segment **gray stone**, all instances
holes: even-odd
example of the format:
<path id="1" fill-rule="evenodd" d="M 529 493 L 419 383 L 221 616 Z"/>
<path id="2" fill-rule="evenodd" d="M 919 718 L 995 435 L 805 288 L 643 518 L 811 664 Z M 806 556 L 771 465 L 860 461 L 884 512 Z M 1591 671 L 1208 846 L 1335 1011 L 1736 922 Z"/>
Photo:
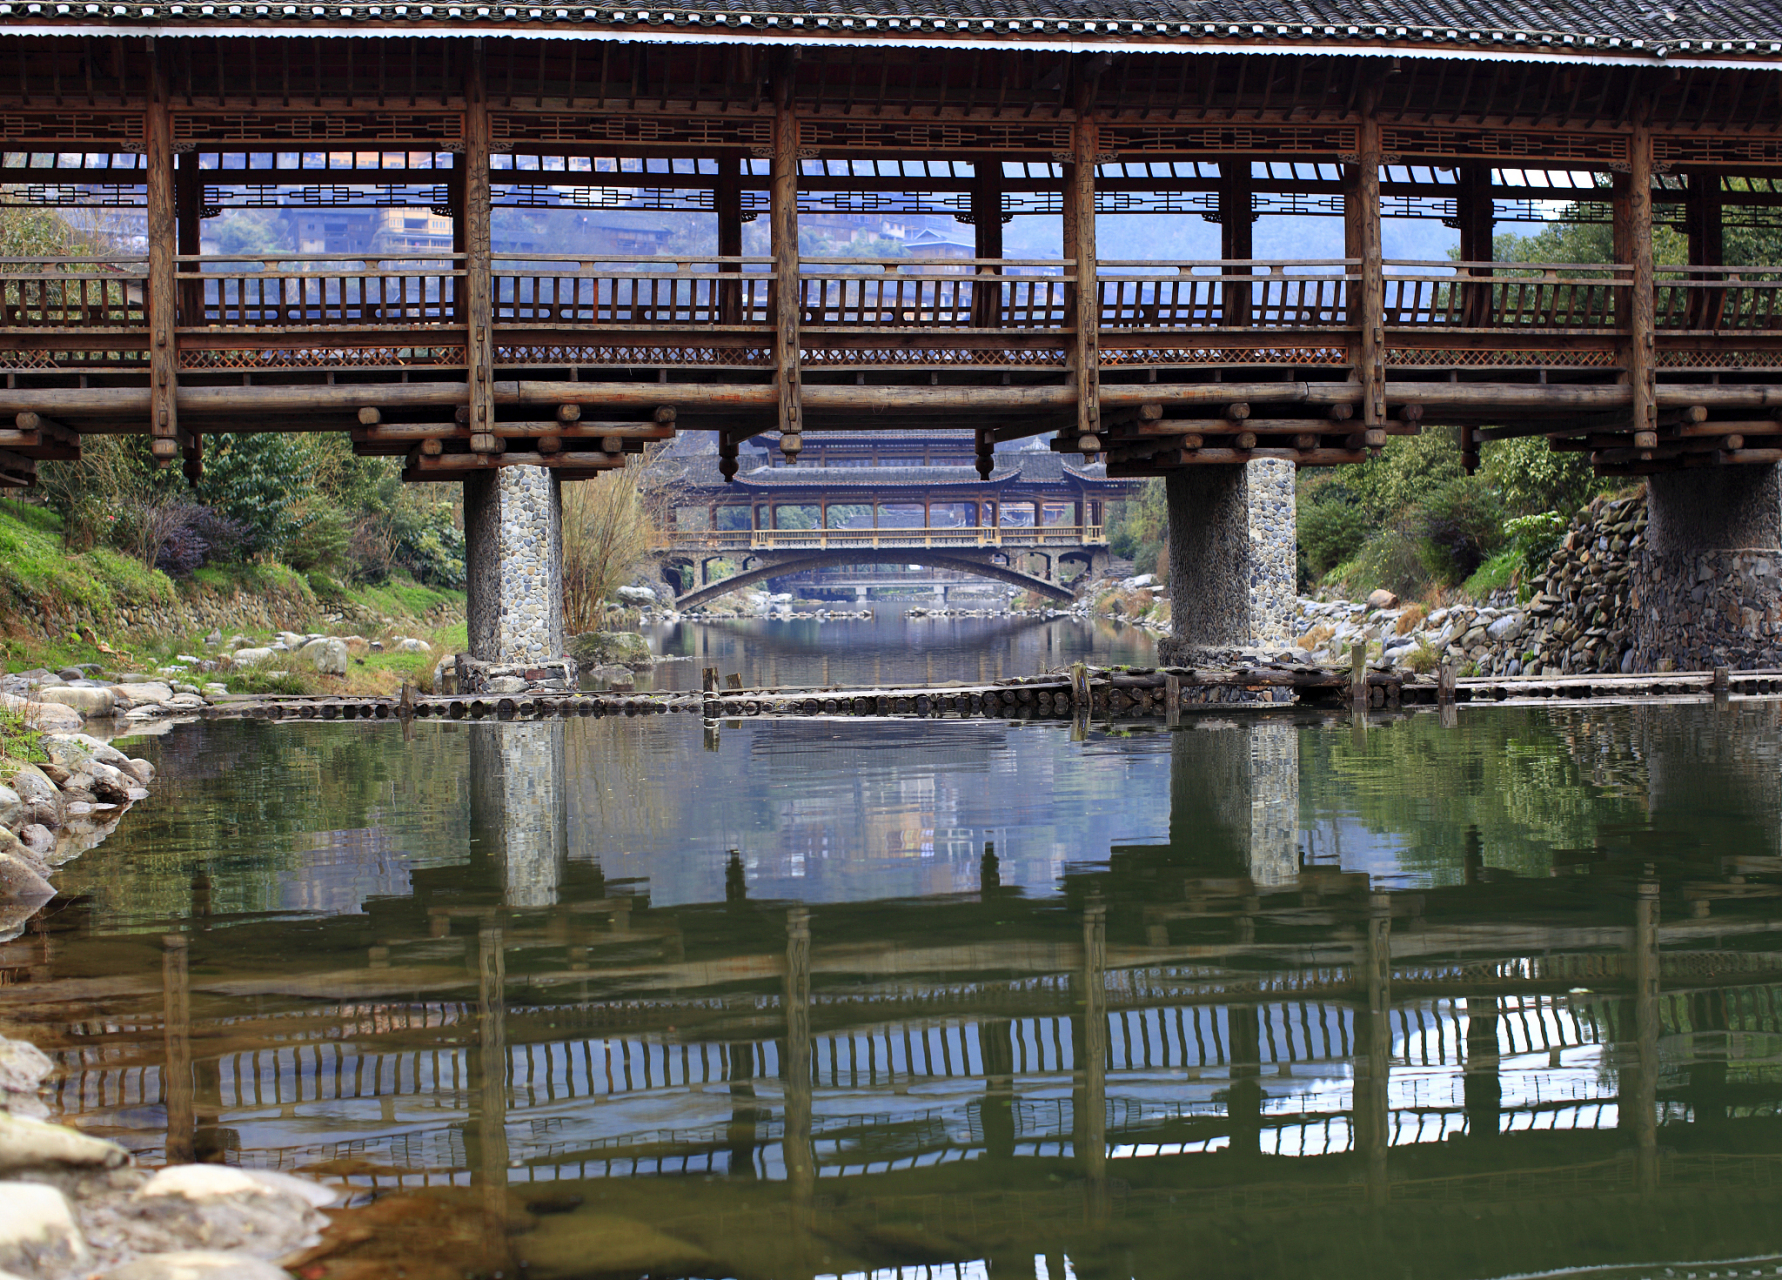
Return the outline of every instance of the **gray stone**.
<path id="1" fill-rule="evenodd" d="M 40 858 L 46 857 L 54 851 L 56 845 L 54 834 L 48 827 L 41 823 L 33 822 L 23 827 L 18 834 L 18 838 L 25 849 L 34 856 Z"/>
<path id="2" fill-rule="evenodd" d="M 258 648 L 242 648 L 235 650 L 232 656 L 234 663 L 240 666 L 256 666 L 271 660 L 274 655 L 274 650 L 270 648 L 260 647 Z"/>
<path id="3" fill-rule="evenodd" d="M 110 716 L 115 709 L 116 698 L 109 688 L 80 685 L 67 685 L 62 687 L 42 690 L 38 696 L 41 701 L 55 703 L 72 708 L 85 716 Z"/>
<path id="4" fill-rule="evenodd" d="M 399 652 L 430 653 L 432 648 L 426 641 L 416 638 L 403 638 L 394 645 L 394 651 Z"/>
<path id="5" fill-rule="evenodd" d="M 528 683 L 523 677 L 515 676 L 498 676 L 487 680 L 486 691 L 495 694 L 509 694 L 524 693 L 528 687 Z"/>
<path id="6" fill-rule="evenodd" d="M 348 668 L 350 655 L 344 641 L 333 637 L 322 637 L 306 642 L 299 651 L 299 657 L 308 662 L 319 674 L 334 675 L 344 675 Z"/>
<path id="7" fill-rule="evenodd" d="M 29 906 L 40 905 L 54 897 L 54 891 L 37 867 L 23 857 L 10 853 L 0 852 L 0 900 Z M 22 845 L 9 830 L 7 836 L 9 842 Z M 0 1149 L 0 1160 L 4 1160 L 4 1152 Z"/>
<path id="8" fill-rule="evenodd" d="M 168 683 L 155 681 L 115 685 L 110 689 L 122 709 L 127 710 L 136 706 L 161 704 L 173 695 L 173 690 Z"/>
<path id="9" fill-rule="evenodd" d="M 79 712 L 62 705 L 29 700 L 16 695 L 4 694 L 0 696 L 0 706 L 22 718 L 28 726 L 47 732 L 64 732 L 77 731 L 83 726 L 83 719 Z"/>
<path id="10" fill-rule="evenodd" d="M 141 785 L 148 786 L 154 779 L 156 772 L 151 762 L 141 758 L 131 758 L 123 765 L 118 767 L 134 776 Z"/>
<path id="11" fill-rule="evenodd" d="M 242 1169 L 207 1164 L 170 1166 L 158 1172 L 131 1197 L 140 1219 L 132 1234 L 142 1235 L 152 1231 L 159 1238 L 172 1240 L 174 1247 L 236 1249 L 260 1258 L 277 1258 L 306 1244 L 326 1224 L 309 1197 L 282 1185 L 253 1177 Z"/>
<path id="12" fill-rule="evenodd" d="M 23 824 L 26 816 L 26 803 L 22 796 L 12 787 L 0 783 L 0 827 L 13 829 Z"/>
<path id="13" fill-rule="evenodd" d="M 659 603 L 659 599 L 654 590 L 643 586 L 626 585 L 618 588 L 616 593 L 622 602 L 638 605 L 653 606 Z"/>
<path id="14" fill-rule="evenodd" d="M 206 636 L 204 642 L 207 648 L 215 649 L 221 647 L 223 643 L 223 638 L 220 631 L 214 630 Z"/>
<path id="15" fill-rule="evenodd" d="M 1510 613 L 1494 620 L 1487 628 L 1487 634 L 1491 640 L 1499 642 L 1513 640 L 1520 636 L 1526 628 L 1527 622 L 1526 616 L 1519 613 Z"/>
<path id="16" fill-rule="evenodd" d="M 25 1041 L 0 1036 L 0 1111 L 38 1119 L 47 1114 L 47 1107 L 40 1095 L 43 1080 L 53 1071 L 53 1062 L 37 1047 Z"/>
<path id="17" fill-rule="evenodd" d="M 184 1250 L 141 1257 L 103 1273 L 98 1280 L 290 1280 L 288 1272 L 270 1262 L 240 1253 L 215 1250 Z"/>
<path id="18" fill-rule="evenodd" d="M 65 1196 L 56 1188 L 34 1183 L 0 1182 L 0 1266 L 32 1275 L 50 1277 L 86 1263 L 89 1251 Z"/>
<path id="19" fill-rule="evenodd" d="M 1399 607 L 1399 597 L 1394 593 L 1383 588 L 1374 591 L 1367 597 L 1366 604 L 1371 609 L 1389 609 Z"/>
<path id="20" fill-rule="evenodd" d="M 561 579 L 561 490 L 555 471 L 527 466 L 510 466 L 466 476 L 463 492 L 467 569 L 467 618 L 470 654 L 481 661 L 538 663 L 564 655 Z"/>
<path id="21" fill-rule="evenodd" d="M 80 1133 L 67 1127 L 16 1115 L 0 1113 L 0 1171 L 15 1173 L 32 1170 L 105 1169 L 120 1167 L 131 1162 L 130 1153 L 117 1144 Z"/>

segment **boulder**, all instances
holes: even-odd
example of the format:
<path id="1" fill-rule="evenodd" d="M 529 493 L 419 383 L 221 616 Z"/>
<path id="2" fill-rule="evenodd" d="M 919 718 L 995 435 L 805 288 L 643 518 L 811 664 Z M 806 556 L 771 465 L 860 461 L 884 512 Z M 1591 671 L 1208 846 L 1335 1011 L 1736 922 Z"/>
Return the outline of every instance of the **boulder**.
<path id="1" fill-rule="evenodd" d="M 54 703 L 69 707 L 88 717 L 113 715 L 116 704 L 116 698 L 109 688 L 66 685 L 62 687 L 42 690 L 39 695 L 40 701 Z"/>
<path id="2" fill-rule="evenodd" d="M 38 1276 L 56 1275 L 87 1262 L 88 1249 L 65 1197 L 56 1188 L 34 1183 L 0 1182 L 0 1267 Z"/>
<path id="3" fill-rule="evenodd" d="M 0 851 L 0 900 L 23 905 L 40 905 L 54 897 L 54 891 L 37 867 L 22 856 Z M 22 843 L 8 830 L 7 841 L 22 849 Z M 0 1165 L 5 1159 L 3 1131 L 0 1131 Z"/>
<path id="4" fill-rule="evenodd" d="M 1386 609 L 1398 607 L 1400 602 L 1398 595 L 1383 588 L 1374 591 L 1367 597 L 1366 604 L 1369 609 Z"/>
<path id="5" fill-rule="evenodd" d="M 41 1050 L 25 1041 L 0 1037 L 0 1109 L 12 1114 L 40 1118 L 47 1113 L 47 1107 L 39 1094 L 43 1081 L 53 1070 L 53 1063 Z"/>
<path id="6" fill-rule="evenodd" d="M 156 774 L 155 769 L 151 762 L 140 758 L 131 758 L 123 765 L 117 767 L 133 775 L 142 786 L 148 786 L 153 780 Z"/>
<path id="7" fill-rule="evenodd" d="M 220 648 L 223 643 L 223 638 L 220 631 L 214 630 L 210 634 L 205 637 L 204 643 L 207 648 L 214 649 Z"/>
<path id="8" fill-rule="evenodd" d="M 232 656 L 234 663 L 239 666 L 255 666 L 269 661 L 274 655 L 272 648 L 257 647 L 255 648 L 242 648 L 235 650 Z"/>
<path id="9" fill-rule="evenodd" d="M 639 633 L 631 632 L 590 632 L 576 637 L 570 644 L 571 655 L 579 664 L 592 665 L 611 663 L 648 662 L 651 655 L 647 644 Z"/>
<path id="10" fill-rule="evenodd" d="M 33 823 L 25 825 L 18 834 L 18 838 L 25 851 L 39 859 L 48 857 L 54 851 L 56 844 L 54 835 L 50 828 L 41 823 Z"/>
<path id="11" fill-rule="evenodd" d="M 168 683 L 156 681 L 146 681 L 138 683 L 122 683 L 112 686 L 111 691 L 124 711 L 139 706 L 161 704 L 173 696 L 173 689 Z"/>
<path id="12" fill-rule="evenodd" d="M 321 637 L 305 643 L 299 651 L 299 656 L 310 664 L 318 673 L 326 675 L 344 675 L 348 668 L 350 654 L 344 641 L 333 637 Z"/>
<path id="13" fill-rule="evenodd" d="M 394 651 L 399 652 L 422 653 L 431 653 L 431 647 L 426 641 L 416 638 L 402 638 L 394 646 Z"/>
<path id="14" fill-rule="evenodd" d="M 59 670 L 56 674 L 62 681 L 73 681 L 83 679 L 85 674 L 79 667 L 68 667 Z"/>
<path id="15" fill-rule="evenodd" d="M 238 1253 L 213 1250 L 181 1251 L 145 1256 L 103 1273 L 98 1280 L 289 1280 L 289 1273 L 271 1262 Z"/>
<path id="16" fill-rule="evenodd" d="M 619 587 L 616 593 L 621 601 L 634 605 L 653 606 L 660 602 L 656 593 L 652 588 L 628 585 Z"/>
<path id="17" fill-rule="evenodd" d="M 26 817 L 26 804 L 19 792 L 12 787 L 0 784 L 0 828 L 13 829 L 24 824 Z"/>
<path id="18" fill-rule="evenodd" d="M 21 717 L 28 726 L 46 732 L 77 732 L 83 725 L 83 718 L 79 712 L 60 704 L 31 701 L 17 695 L 0 694 L 0 705 L 10 712 Z"/>
<path id="19" fill-rule="evenodd" d="M 1510 613 L 1496 619 L 1487 627 L 1487 635 L 1493 641 L 1502 642 L 1516 639 L 1527 629 L 1527 616 L 1520 613 Z"/>
<path id="20" fill-rule="evenodd" d="M 94 760 L 87 763 L 83 771 L 91 780 L 87 787 L 98 800 L 108 803 L 123 804 L 132 799 L 131 791 L 139 786 L 135 777 L 113 766 Z"/>
<path id="21" fill-rule="evenodd" d="M 0 1114 L 0 1171 L 8 1173 L 81 1169 L 114 1169 L 132 1162 L 129 1152 L 117 1144 L 83 1134 L 67 1127 L 15 1115 Z"/>
<path id="22" fill-rule="evenodd" d="M 130 1198 L 140 1220 L 130 1231 L 140 1246 L 149 1230 L 173 1242 L 173 1248 L 194 1246 L 240 1250 L 260 1258 L 277 1258 L 307 1244 L 326 1223 L 308 1194 L 299 1194 L 283 1183 L 259 1179 L 238 1168 L 210 1164 L 170 1166 L 159 1171 Z"/>

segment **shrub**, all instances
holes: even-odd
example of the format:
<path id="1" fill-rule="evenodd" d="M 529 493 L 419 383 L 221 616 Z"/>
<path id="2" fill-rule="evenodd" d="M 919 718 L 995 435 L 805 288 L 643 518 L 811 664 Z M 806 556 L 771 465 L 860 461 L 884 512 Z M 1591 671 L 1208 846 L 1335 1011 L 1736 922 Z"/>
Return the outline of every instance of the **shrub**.
<path id="1" fill-rule="evenodd" d="M 159 509 L 165 512 L 169 522 L 161 545 L 155 556 L 154 567 L 174 577 L 188 576 L 208 562 L 235 560 L 249 538 L 248 530 L 238 522 L 209 507 L 193 503 L 170 503 Z"/>
<path id="2" fill-rule="evenodd" d="M 1425 543 L 1431 574 L 1448 586 L 1467 580 L 1502 540 L 1502 507 L 1494 493 L 1477 477 L 1458 476 L 1439 485 L 1422 503 L 1415 523 Z"/>
<path id="3" fill-rule="evenodd" d="M 1367 541 L 1372 530 L 1372 522 L 1361 508 L 1339 498 L 1315 503 L 1300 510 L 1298 521 L 1299 546 L 1310 580 L 1321 578 L 1336 566 L 1353 557 Z"/>
<path id="4" fill-rule="evenodd" d="M 1437 650 L 1422 636 L 1417 636 L 1415 650 L 1403 659 L 1403 665 L 1417 674 L 1426 674 L 1434 669 L 1438 664 L 1440 656 Z"/>
<path id="5" fill-rule="evenodd" d="M 1355 563 L 1355 569 L 1350 585 L 1354 588 L 1383 587 L 1405 598 L 1421 595 L 1430 581 L 1421 541 L 1401 529 L 1386 529 L 1376 534 L 1362 549 Z"/>

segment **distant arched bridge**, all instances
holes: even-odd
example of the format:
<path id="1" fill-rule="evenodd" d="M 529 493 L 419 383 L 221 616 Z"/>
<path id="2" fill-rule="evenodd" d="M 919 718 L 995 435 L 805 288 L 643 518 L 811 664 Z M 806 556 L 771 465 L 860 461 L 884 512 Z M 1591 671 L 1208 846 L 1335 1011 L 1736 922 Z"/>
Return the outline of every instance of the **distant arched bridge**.
<path id="1" fill-rule="evenodd" d="M 663 581 L 676 589 L 679 608 L 690 608 L 767 579 L 842 564 L 899 564 L 957 571 L 1006 583 L 1054 600 L 1071 601 L 1074 593 L 1059 580 L 1066 563 L 1080 565 L 1086 573 L 1104 568 L 1109 555 L 1099 527 L 1051 526 L 1039 528 L 984 527 L 847 530 L 762 530 L 681 532 L 661 541 L 656 551 Z M 714 581 L 711 568 L 721 560 L 740 564 L 739 572 Z M 690 567 L 696 586 L 682 596 L 679 570 Z M 1022 560 L 1035 558 L 1045 566 L 1041 574 L 1017 567 Z"/>

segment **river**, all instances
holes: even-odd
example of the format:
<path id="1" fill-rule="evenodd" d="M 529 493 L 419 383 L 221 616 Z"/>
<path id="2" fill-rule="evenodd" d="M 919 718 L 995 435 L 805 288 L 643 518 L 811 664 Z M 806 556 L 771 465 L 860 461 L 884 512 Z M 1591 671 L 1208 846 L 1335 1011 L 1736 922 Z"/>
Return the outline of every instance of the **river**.
<path id="1" fill-rule="evenodd" d="M 1449 1280 L 1574 1271 L 1663 1280 L 1782 1272 L 1782 706 L 1734 703 L 1478 710 L 1354 721 L 1295 712 L 1188 717 L 1181 728 L 912 720 L 702 723 L 682 716 L 501 723 L 209 722 L 143 744 L 165 780 L 110 841 L 63 870 L 54 907 L 0 952 L 4 1020 L 56 1058 L 55 1112 L 156 1162 L 173 1155 L 303 1171 L 350 1185 L 379 1232 L 304 1276 L 1129 1277 L 1405 1276 Z M 657 640 L 758 671 L 804 643 L 795 624 L 678 629 Z M 922 651 L 830 657 L 839 682 L 868 662 L 926 665 Z M 1029 656 L 1068 661 L 1068 635 Z"/>

